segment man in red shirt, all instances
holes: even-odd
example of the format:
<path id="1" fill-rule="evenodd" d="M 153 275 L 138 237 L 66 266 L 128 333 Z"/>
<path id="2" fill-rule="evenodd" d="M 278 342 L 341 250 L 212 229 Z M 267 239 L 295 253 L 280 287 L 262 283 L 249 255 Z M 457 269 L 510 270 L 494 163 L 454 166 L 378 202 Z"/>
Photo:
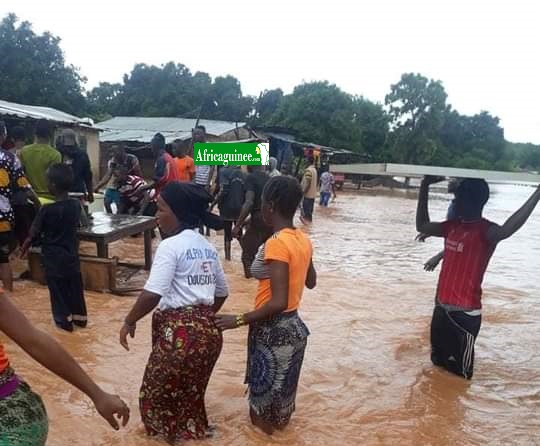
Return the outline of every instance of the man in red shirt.
<path id="1" fill-rule="evenodd" d="M 471 379 L 473 374 L 474 344 L 481 325 L 481 311 L 482 281 L 490 259 L 498 243 L 514 234 L 527 220 L 540 199 L 540 185 L 526 203 L 501 226 L 482 218 L 482 210 L 489 198 L 489 186 L 483 179 L 464 179 L 455 190 L 455 218 L 442 223 L 435 223 L 430 221 L 428 209 L 428 195 L 429 185 L 438 182 L 442 178 L 432 177 L 425 177 L 420 188 L 416 220 L 417 231 L 432 236 L 444 237 L 445 243 L 443 263 L 439 278 L 434 311 L 431 326 L 431 359 L 434 365 L 440 366 L 457 375 Z"/>

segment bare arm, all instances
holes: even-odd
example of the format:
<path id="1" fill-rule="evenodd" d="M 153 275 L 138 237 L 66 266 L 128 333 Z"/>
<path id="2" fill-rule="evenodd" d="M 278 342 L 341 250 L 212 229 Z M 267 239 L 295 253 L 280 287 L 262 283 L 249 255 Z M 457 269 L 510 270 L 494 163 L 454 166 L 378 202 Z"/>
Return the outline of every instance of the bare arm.
<path id="1" fill-rule="evenodd" d="M 311 259 L 306 279 L 305 284 L 308 289 L 312 289 L 315 288 L 317 279 L 317 274 L 313 264 L 313 260 Z"/>
<path id="2" fill-rule="evenodd" d="M 143 177 L 143 173 L 139 162 L 137 158 L 137 161 L 132 168 L 133 174 L 142 178 Z"/>
<path id="3" fill-rule="evenodd" d="M 522 227 L 528 219 L 538 203 L 540 199 L 540 185 L 531 196 L 524 204 L 521 208 L 516 211 L 502 226 L 497 225 L 493 225 L 489 228 L 487 236 L 489 241 L 494 244 L 510 237 Z"/>
<path id="4" fill-rule="evenodd" d="M 126 425 L 129 419 L 129 410 L 123 401 L 117 397 L 106 393 L 86 374 L 69 353 L 60 346 L 55 339 L 48 334 L 34 327 L 28 320 L 5 295 L 0 294 L 0 329 L 34 359 L 46 368 L 80 390 L 91 398 L 101 416 L 105 418 L 113 428 L 118 429 L 118 424 L 114 416 L 122 420 L 122 426 Z"/>
<path id="5" fill-rule="evenodd" d="M 424 265 L 424 269 L 427 271 L 433 271 L 438 265 L 443 258 L 444 256 L 444 249 L 437 254 L 428 260 Z"/>
<path id="6" fill-rule="evenodd" d="M 214 302 L 214 303 L 212 306 L 212 310 L 214 313 L 218 313 L 222 307 L 225 301 L 226 301 L 226 297 L 215 297 Z"/>
<path id="7" fill-rule="evenodd" d="M 94 190 L 96 193 L 108 183 L 111 179 L 113 174 L 113 170 L 109 168 L 106 173 L 105 175 L 99 182 L 94 189 Z"/>
<path id="8" fill-rule="evenodd" d="M 249 189 L 246 193 L 245 200 L 240 213 L 239 217 L 235 226 L 237 227 L 241 227 L 244 222 L 249 215 L 253 206 L 255 197 L 255 195 L 254 191 L 250 190 Z"/>
<path id="9" fill-rule="evenodd" d="M 210 189 L 215 171 L 216 167 L 212 165 L 211 167 L 210 165 L 210 169 L 206 185 L 207 189 Z"/>
<path id="10" fill-rule="evenodd" d="M 288 263 L 274 260 L 269 262 L 270 266 L 271 294 L 270 300 L 258 309 L 245 314 L 242 317 L 245 324 L 250 324 L 259 321 L 267 319 L 286 310 L 288 305 L 289 271 L 289 267 Z M 223 330 L 238 328 L 237 319 L 238 317 L 233 315 L 216 315 L 216 323 L 219 328 Z"/>
<path id="11" fill-rule="evenodd" d="M 212 203 L 211 202 L 210 210 L 214 210 L 213 209 L 220 201 L 224 194 L 224 189 L 220 183 L 218 181 L 217 186 L 217 193 Z"/>
<path id="12" fill-rule="evenodd" d="M 91 168 L 91 164 L 87 154 L 85 154 L 85 159 L 84 180 L 86 188 L 86 198 L 91 204 L 94 200 L 93 194 L 94 190 L 93 181 L 93 174 Z"/>
<path id="13" fill-rule="evenodd" d="M 434 223 L 430 221 L 428 206 L 429 185 L 439 180 L 434 177 L 425 177 L 422 182 L 419 193 L 416 217 L 416 228 L 418 232 L 432 236 L 443 237 L 443 231 L 441 223 Z"/>
<path id="14" fill-rule="evenodd" d="M 36 209 L 39 210 L 41 207 L 41 203 L 33 188 L 29 188 L 28 191 L 28 197 L 33 204 Z"/>
<path id="15" fill-rule="evenodd" d="M 129 350 L 129 346 L 127 340 L 128 333 L 133 339 L 135 335 L 136 325 L 137 322 L 153 310 L 158 304 L 161 298 L 159 295 L 143 290 L 140 294 L 136 302 L 126 317 L 125 322 L 120 332 L 120 344 L 127 350 Z"/>
<path id="16" fill-rule="evenodd" d="M 140 208 L 136 215 L 141 216 L 139 215 L 143 215 L 144 212 L 149 203 L 150 203 L 151 199 L 150 195 L 148 191 L 143 191 L 144 195 L 144 197 L 141 203 Z"/>

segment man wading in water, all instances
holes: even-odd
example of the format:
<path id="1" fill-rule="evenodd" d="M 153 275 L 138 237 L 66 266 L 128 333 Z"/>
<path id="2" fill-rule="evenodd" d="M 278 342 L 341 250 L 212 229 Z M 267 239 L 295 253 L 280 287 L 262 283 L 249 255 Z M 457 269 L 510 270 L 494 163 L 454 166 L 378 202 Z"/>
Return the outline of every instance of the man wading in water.
<path id="1" fill-rule="evenodd" d="M 434 365 L 442 367 L 455 374 L 471 380 L 473 373 L 474 345 L 481 323 L 481 311 L 482 281 L 490 259 L 498 243 L 511 236 L 522 227 L 529 217 L 540 199 L 540 185 L 525 204 L 501 226 L 482 218 L 482 211 L 489 198 L 489 188 L 487 183 L 480 179 L 466 179 L 460 182 L 455 192 L 455 218 L 441 223 L 430 222 L 428 207 L 428 194 L 430 185 L 442 180 L 442 178 L 427 176 L 422 182 L 419 195 L 416 219 L 416 227 L 418 232 L 431 236 L 445 237 L 445 244 L 442 268 L 440 274 L 431 326 L 431 359 Z"/>

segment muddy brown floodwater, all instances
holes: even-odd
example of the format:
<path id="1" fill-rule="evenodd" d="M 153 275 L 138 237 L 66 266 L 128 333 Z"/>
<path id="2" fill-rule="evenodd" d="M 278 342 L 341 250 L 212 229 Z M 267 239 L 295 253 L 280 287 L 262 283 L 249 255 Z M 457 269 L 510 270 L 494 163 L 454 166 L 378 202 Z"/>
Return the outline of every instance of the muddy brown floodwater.
<path id="1" fill-rule="evenodd" d="M 319 277 L 317 289 L 305 292 L 301 313 L 311 331 L 297 401 L 297 411 L 289 428 L 270 439 L 249 425 L 244 384 L 246 329 L 225 332 L 224 348 L 207 391 L 207 407 L 211 423 L 217 426 L 215 438 L 197 443 L 201 445 L 429 445 L 540 444 L 540 359 L 538 347 L 540 332 L 540 209 L 516 236 L 498 247 L 485 279 L 483 325 L 478 338 L 475 375 L 470 383 L 434 368 L 429 362 L 429 325 L 437 274 L 423 272 L 422 263 L 441 248 L 442 240 L 430 240 L 424 244 L 414 242 L 415 193 L 377 191 L 344 194 L 328 209 L 316 209 L 315 223 L 308 231 L 313 240 Z M 13 366 L 44 398 L 50 418 L 49 445 L 111 445 L 148 446 L 165 444 L 145 437 L 138 413 L 137 396 L 150 347 L 150 316 L 140 322 L 129 353 L 118 346 L 118 329 L 135 298 L 87 293 L 90 327 L 68 335 L 52 327 L 47 290 L 28 282 L 19 282 L 13 298 L 35 324 L 55 336 L 102 386 L 128 400 L 132 410 L 132 420 L 126 429 L 114 433 L 96 414 L 89 400 L 32 361 L 8 340 L 7 347 Z M 224 309 L 229 312 L 248 311 L 253 305 L 256 283 L 242 278 L 239 247 L 233 247 L 233 262 L 225 265 L 232 293 Z M 500 223 L 534 191 L 529 187 L 495 186 L 485 216 Z M 142 259 L 141 239 L 130 239 L 113 245 L 113 254 Z M 433 216 L 442 218 L 448 204 L 448 196 L 436 193 L 431 206 Z M 221 236 L 211 238 L 221 250 Z"/>

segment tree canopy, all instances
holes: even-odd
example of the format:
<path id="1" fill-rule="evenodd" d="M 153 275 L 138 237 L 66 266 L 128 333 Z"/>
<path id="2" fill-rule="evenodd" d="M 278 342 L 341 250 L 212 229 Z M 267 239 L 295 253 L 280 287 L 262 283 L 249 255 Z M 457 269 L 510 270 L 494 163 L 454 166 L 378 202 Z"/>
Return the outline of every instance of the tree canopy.
<path id="1" fill-rule="evenodd" d="M 96 117 L 111 115 L 136 116 L 153 116 L 196 117 L 200 115 L 208 119 L 235 121 L 246 121 L 253 108 L 253 98 L 242 94 L 240 83 L 234 76 L 216 77 L 213 81 L 207 73 L 200 72 L 192 73 L 186 65 L 170 62 L 160 67 L 137 63 L 129 75 L 124 75 L 123 84 L 101 83 L 88 93 L 89 111 Z"/>
<path id="2" fill-rule="evenodd" d="M 240 80 L 231 75 L 218 76 L 213 79 L 208 73 L 192 71 L 181 63 L 169 62 L 160 66 L 136 64 L 129 74 L 125 74 L 121 83 L 103 82 L 89 91 L 84 90 L 85 79 L 75 67 L 66 63 L 58 38 L 49 33 L 35 34 L 29 22 L 19 22 L 15 15 L 9 14 L 0 23 L 0 98 L 9 101 L 54 107 L 80 116 L 90 116 L 99 121 L 114 116 L 156 116 L 195 117 L 247 123 L 252 126 L 277 126 L 289 128 L 302 140 L 328 146 L 343 148 L 367 155 L 371 161 L 411 163 L 476 168 L 519 169 L 540 169 L 540 145 L 507 143 L 498 118 L 485 111 L 472 116 L 462 115 L 450 105 L 442 82 L 416 73 L 406 73 L 390 88 L 383 104 L 373 102 L 361 96 L 351 95 L 326 80 L 299 84 L 287 95 L 280 89 L 264 90 L 256 97 L 243 94 Z"/>
<path id="3" fill-rule="evenodd" d="M 8 14 L 0 23 L 0 98 L 5 100 L 23 103 L 31 105 L 44 105 L 60 109 L 70 113 L 77 113 L 85 108 L 85 99 L 82 86 L 85 80 L 76 68 L 71 65 L 66 64 L 63 52 L 60 47 L 60 39 L 47 32 L 39 35 L 34 32 L 30 23 L 25 21 L 19 22 L 15 14 Z"/>

